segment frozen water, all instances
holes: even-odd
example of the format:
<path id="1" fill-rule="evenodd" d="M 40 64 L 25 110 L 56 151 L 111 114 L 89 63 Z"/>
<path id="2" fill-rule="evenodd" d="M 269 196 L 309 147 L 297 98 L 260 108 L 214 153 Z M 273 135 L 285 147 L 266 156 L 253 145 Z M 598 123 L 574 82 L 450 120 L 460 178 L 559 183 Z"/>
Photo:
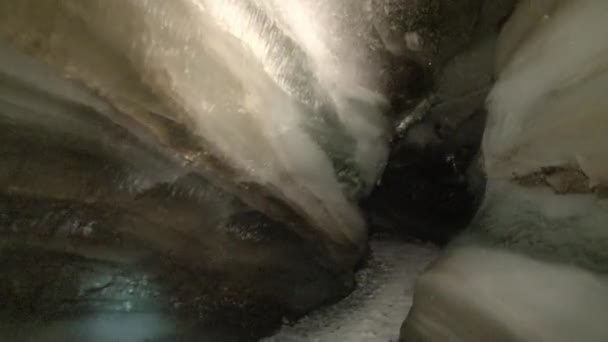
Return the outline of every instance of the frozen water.
<path id="1" fill-rule="evenodd" d="M 277 334 L 264 340 L 266 342 L 289 342 L 312 341 L 321 342 L 344 341 L 354 342 L 397 341 L 400 327 L 412 304 L 413 286 L 418 274 L 440 253 L 436 248 L 379 238 L 371 241 L 372 256 L 367 266 L 357 273 L 357 289 L 348 297 L 336 304 L 319 310 L 305 317 L 294 324 L 285 324 Z"/>
<path id="2" fill-rule="evenodd" d="M 608 334 L 606 319 L 608 312 L 608 282 L 606 276 L 593 273 L 583 269 L 567 265 L 535 260 L 526 256 L 494 248 L 469 246 L 449 251 L 419 278 L 416 290 L 415 305 L 404 329 L 404 337 L 409 341 L 560 341 L 605 341 Z"/>
<path id="3" fill-rule="evenodd" d="M 497 52 L 498 80 L 488 99 L 489 114 L 483 145 L 488 178 L 507 178 L 515 174 L 524 174 L 549 166 L 574 165 L 579 167 L 595 184 L 605 182 L 608 177 L 608 166 L 604 157 L 608 153 L 606 137 L 608 99 L 605 95 L 605 89 L 608 82 L 608 35 L 604 34 L 606 19 L 608 15 L 608 2 L 594 0 L 534 1 L 522 1 L 501 35 Z"/>
<path id="4" fill-rule="evenodd" d="M 205 150 L 195 157 L 184 152 L 180 158 L 215 183 L 235 188 L 235 184 L 257 184 L 300 214 L 320 236 L 338 244 L 360 246 L 366 241 L 366 229 L 355 201 L 370 191 L 383 168 L 388 150 L 388 130 L 383 113 L 387 105 L 381 89 L 379 58 L 371 45 L 373 32 L 367 9 L 350 1 L 204 0 L 153 1 L 147 0 L 94 0 L 50 2 L 41 7 L 38 1 L 9 0 L 0 2 L 0 38 L 50 65 L 59 73 L 92 90 L 116 109 L 135 121 L 131 125 L 152 134 L 150 141 L 160 145 L 172 143 L 158 122 L 170 122 L 186 128 L 196 141 L 194 151 Z M 7 64 L 4 69 L 16 69 L 19 78 L 31 85 L 36 77 L 28 74 L 36 71 Z M 83 100 L 71 88 L 53 90 L 59 98 Z M 263 201 L 247 200 L 245 191 L 234 190 L 243 200 L 265 212 Z M 235 175 L 226 181 L 226 170 L 232 171 Z M 50 88 L 52 84 L 46 81 L 39 87 Z M 129 185 L 142 187 L 134 180 Z"/>
<path id="5" fill-rule="evenodd" d="M 608 16 L 608 2 L 599 0 L 522 0 L 499 38 L 497 54 L 497 80 L 488 99 L 488 119 L 482 146 L 488 180 L 484 202 L 471 228 L 417 282 L 415 302 L 403 330 L 403 337 L 413 341 L 606 341 L 608 306 L 606 209 L 608 204 L 603 189 L 608 178 L 606 130 L 608 126 L 606 87 L 608 80 L 608 37 L 605 33 L 605 23 Z"/>

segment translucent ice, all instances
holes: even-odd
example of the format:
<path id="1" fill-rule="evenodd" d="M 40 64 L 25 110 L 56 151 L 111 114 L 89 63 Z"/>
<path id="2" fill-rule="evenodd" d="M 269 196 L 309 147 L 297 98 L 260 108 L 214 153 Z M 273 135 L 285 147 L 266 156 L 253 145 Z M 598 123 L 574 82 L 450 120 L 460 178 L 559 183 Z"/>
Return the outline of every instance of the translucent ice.
<path id="1" fill-rule="evenodd" d="M 383 114 L 384 102 L 379 79 L 379 63 L 370 44 L 372 27 L 365 9 L 348 1 L 210 0 L 118 0 L 10 1 L 0 3 L 0 35 L 10 44 L 47 63 L 68 78 L 85 85 L 135 121 L 139 130 L 148 130 L 161 145 L 172 145 L 172 139 L 166 132 L 164 120 L 182 127 L 196 137 L 195 146 L 204 152 L 181 153 L 185 163 L 192 163 L 211 180 L 226 186 L 249 203 L 266 212 L 262 199 L 254 200 L 245 195 L 248 185 L 255 184 L 296 211 L 323 238 L 345 246 L 359 246 L 365 239 L 365 228 L 355 202 L 369 192 L 383 168 L 388 142 Z M 61 97 L 71 97 L 67 89 L 57 89 Z M 26 69 L 19 77 L 31 78 Z"/>

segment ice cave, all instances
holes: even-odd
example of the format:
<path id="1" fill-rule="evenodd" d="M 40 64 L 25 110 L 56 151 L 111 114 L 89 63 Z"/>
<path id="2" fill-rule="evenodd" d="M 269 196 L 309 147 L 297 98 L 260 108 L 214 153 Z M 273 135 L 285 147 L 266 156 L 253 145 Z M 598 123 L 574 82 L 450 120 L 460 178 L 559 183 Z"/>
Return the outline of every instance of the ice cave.
<path id="1" fill-rule="evenodd" d="M 0 0 L 0 341 L 33 342 L 253 341 L 276 342 L 608 342 L 608 0 Z"/>

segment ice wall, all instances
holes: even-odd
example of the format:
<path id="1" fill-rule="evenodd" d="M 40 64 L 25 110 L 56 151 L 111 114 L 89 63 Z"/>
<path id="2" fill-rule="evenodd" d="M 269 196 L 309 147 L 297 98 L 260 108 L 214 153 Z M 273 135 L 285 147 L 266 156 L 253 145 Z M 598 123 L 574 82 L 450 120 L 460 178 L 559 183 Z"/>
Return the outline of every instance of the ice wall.
<path id="1" fill-rule="evenodd" d="M 128 129 L 141 139 L 170 149 L 184 164 L 238 195 L 245 201 L 272 215 L 268 207 L 274 198 L 286 204 L 312 227 L 315 235 L 347 248 L 360 247 L 367 233 L 355 202 L 370 190 L 383 167 L 387 152 L 387 135 L 382 111 L 385 105 L 378 76 L 379 62 L 369 45 L 371 25 L 365 7 L 347 1 L 201 0 L 151 1 L 145 0 L 61 0 L 2 1 L 0 5 L 0 36 L 9 44 L 45 62 L 60 73 L 108 101 L 111 107 L 129 117 Z M 185 128 L 195 139 L 187 144 L 177 144 L 164 128 L 168 123 Z M 264 195 L 252 195 L 251 185 L 264 189 Z M 18 77 L 28 77 L 29 70 L 19 70 Z M 39 83 L 40 88 L 53 86 Z"/>
<path id="2" fill-rule="evenodd" d="M 608 170 L 605 158 L 608 154 L 608 100 L 604 93 L 608 82 L 608 38 L 603 33 L 608 13 L 608 3 L 602 1 L 587 0 L 583 1 L 523 1 L 505 27 L 501 35 L 497 52 L 497 82 L 488 98 L 489 115 L 482 148 L 488 180 L 488 187 L 484 206 L 478 216 L 478 226 L 493 239 L 509 241 L 508 246 L 524 251 L 536 252 L 596 270 L 608 270 L 608 258 L 604 253 L 607 242 L 605 187 Z"/>
<path id="3" fill-rule="evenodd" d="M 605 92 L 608 85 L 608 38 L 605 33 L 605 24 L 608 17 L 608 3 L 601 0 L 528 1 L 520 1 L 516 10 L 503 29 L 496 53 L 496 83 L 487 100 L 488 118 L 482 146 L 487 177 L 487 188 L 484 201 L 472 225 L 418 281 L 415 293 L 414 306 L 402 328 L 402 340 L 407 341 L 606 341 L 608 334 L 604 321 L 598 318 L 608 315 L 608 254 L 608 222 L 605 184 L 608 171 L 606 160 L 608 153 L 608 104 Z"/>
<path id="4" fill-rule="evenodd" d="M 414 296 L 414 306 L 402 330 L 402 341 L 424 342 L 445 341 L 479 342 L 486 341 L 572 341 L 576 340 L 594 342 L 605 341 L 608 331 L 603 318 L 606 314 L 608 302 L 608 287 L 606 279 L 572 266 L 552 264 L 530 259 L 524 256 L 488 248 L 468 247 L 455 250 L 437 262 L 418 280 Z"/>

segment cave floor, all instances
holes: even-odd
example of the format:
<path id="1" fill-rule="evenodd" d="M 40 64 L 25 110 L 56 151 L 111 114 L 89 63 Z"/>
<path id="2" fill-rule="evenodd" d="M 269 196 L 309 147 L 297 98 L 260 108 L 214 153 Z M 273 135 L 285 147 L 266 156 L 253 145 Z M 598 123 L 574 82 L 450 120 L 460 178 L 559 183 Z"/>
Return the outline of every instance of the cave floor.
<path id="1" fill-rule="evenodd" d="M 412 304 L 414 282 L 423 269 L 438 256 L 439 250 L 433 247 L 397 241 L 378 236 L 371 241 L 371 257 L 366 266 L 357 273 L 357 288 L 351 295 L 334 305 L 320 309 L 294 323 L 287 322 L 274 336 L 266 338 L 263 342 L 288 342 L 309 341 L 313 342 L 346 341 L 356 342 L 397 341 L 400 327 Z"/>

